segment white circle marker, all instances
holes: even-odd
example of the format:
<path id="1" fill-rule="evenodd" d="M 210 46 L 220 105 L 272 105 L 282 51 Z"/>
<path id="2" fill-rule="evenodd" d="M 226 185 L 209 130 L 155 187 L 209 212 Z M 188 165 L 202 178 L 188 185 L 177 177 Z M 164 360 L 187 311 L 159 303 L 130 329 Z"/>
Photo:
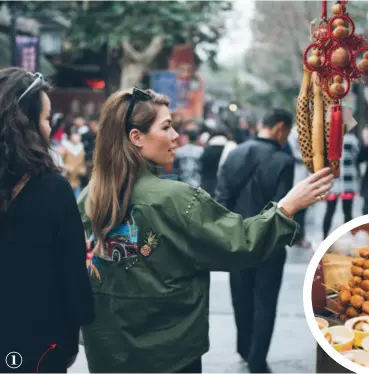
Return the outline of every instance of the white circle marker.
<path id="1" fill-rule="evenodd" d="M 13 351 L 15 352 L 12 352 L 8 353 L 5 359 L 6 365 L 11 369 L 15 369 L 19 368 L 22 364 L 23 360 L 21 355 L 17 352 Z"/>

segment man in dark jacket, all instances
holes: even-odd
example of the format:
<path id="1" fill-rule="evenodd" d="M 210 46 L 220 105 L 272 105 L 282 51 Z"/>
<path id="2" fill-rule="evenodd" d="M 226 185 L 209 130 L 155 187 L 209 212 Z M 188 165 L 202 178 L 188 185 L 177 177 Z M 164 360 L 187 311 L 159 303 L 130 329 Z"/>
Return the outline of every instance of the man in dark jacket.
<path id="1" fill-rule="evenodd" d="M 294 159 L 283 150 L 292 126 L 292 114 L 283 109 L 273 109 L 265 116 L 261 130 L 256 138 L 251 139 L 240 145 L 231 152 L 222 168 L 216 189 L 215 198 L 221 204 L 246 218 L 256 215 L 271 201 L 280 201 L 293 186 L 294 172 Z M 250 269 L 230 273 L 230 279 L 231 291 L 237 329 L 237 349 L 242 358 L 248 362 L 250 372 L 259 373 L 271 372 L 266 361 L 274 326 L 279 291 L 281 285 L 284 265 L 286 258 L 286 248 L 279 248 L 257 269 Z"/>
<path id="2" fill-rule="evenodd" d="M 85 160 L 87 172 L 85 176 L 82 179 L 82 185 L 85 186 L 87 185 L 91 177 L 92 170 L 93 164 L 93 154 L 95 147 L 96 136 L 99 128 L 98 121 L 98 116 L 94 116 L 90 118 L 88 125 L 88 131 L 82 135 L 82 142 L 84 146 L 85 154 Z"/>

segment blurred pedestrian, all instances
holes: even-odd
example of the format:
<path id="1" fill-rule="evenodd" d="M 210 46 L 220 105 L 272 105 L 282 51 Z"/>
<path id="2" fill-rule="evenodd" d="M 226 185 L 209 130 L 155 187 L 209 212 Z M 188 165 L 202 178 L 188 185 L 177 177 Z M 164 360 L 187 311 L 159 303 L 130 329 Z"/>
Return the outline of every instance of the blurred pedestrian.
<path id="1" fill-rule="evenodd" d="M 362 164 L 364 166 L 365 170 L 360 177 L 360 194 L 363 199 L 362 214 L 364 215 L 368 214 L 368 128 L 367 126 L 363 128 L 361 136 L 361 143 L 360 150 L 357 161 L 359 165 L 359 171 Z"/>
<path id="2" fill-rule="evenodd" d="M 78 132 L 81 136 L 89 131 L 86 121 L 82 116 L 77 116 L 73 121 L 73 127 L 71 132 Z"/>
<path id="3" fill-rule="evenodd" d="M 325 239 L 328 236 L 339 198 L 340 200 L 341 198 L 344 217 L 344 223 L 352 220 L 353 201 L 358 192 L 358 176 L 357 163 L 359 152 L 359 140 L 352 130 L 344 135 L 342 160 L 341 165 L 340 177 L 334 180 L 333 188 L 326 201 L 326 211 L 323 222 L 323 234 Z"/>
<path id="4" fill-rule="evenodd" d="M 98 130 L 98 116 L 93 116 L 89 119 L 88 126 L 90 130 L 82 135 L 82 142 L 84 147 L 85 153 L 85 157 L 86 173 L 81 179 L 82 187 L 85 187 L 88 183 L 91 177 L 93 165 L 93 154 L 95 146 L 96 137 Z"/>
<path id="5" fill-rule="evenodd" d="M 172 127 L 168 98 L 153 92 L 134 89 L 132 93 L 118 91 L 107 100 L 102 109 L 94 157 L 94 171 L 89 185 L 82 193 L 79 200 L 80 212 L 94 253 L 88 268 L 95 294 L 96 322 L 82 330 L 88 364 L 90 372 L 169 372 L 198 373 L 202 371 L 202 355 L 209 350 L 209 286 L 211 270 L 225 271 L 256 266 L 269 255 L 273 248 L 283 246 L 298 236 L 297 225 L 287 216 L 314 202 L 318 193 L 327 191 L 321 187 L 329 171 L 325 170 L 297 187 L 278 203 L 272 203 L 260 215 L 243 221 L 240 216 L 232 213 L 218 204 L 201 188 L 195 189 L 187 184 L 157 177 L 158 166 L 173 162 L 178 135 Z"/>
<path id="6" fill-rule="evenodd" d="M 222 205 L 245 218 L 255 216 L 271 201 L 279 201 L 293 187 L 294 171 L 294 160 L 283 148 L 287 141 L 292 125 L 292 113 L 280 108 L 270 110 L 264 118 L 257 138 L 252 138 L 237 147 L 228 157 L 221 170 L 215 194 L 216 200 Z M 237 351 L 248 364 L 251 373 L 267 373 L 271 371 L 266 361 L 274 327 L 278 299 L 286 256 L 285 243 L 281 245 L 277 244 L 269 258 L 256 269 L 240 269 L 232 271 L 230 275 L 230 285 L 237 329 Z"/>
<path id="7" fill-rule="evenodd" d="M 77 132 L 71 134 L 70 138 L 67 141 L 63 142 L 63 148 L 62 153 L 67 177 L 71 184 L 74 193 L 76 198 L 78 197 L 81 191 L 81 178 L 86 175 L 85 152 L 83 144 L 81 140 L 81 135 Z"/>
<path id="8" fill-rule="evenodd" d="M 55 113 L 52 118 L 51 125 L 51 132 L 50 134 L 51 144 L 49 152 L 53 159 L 54 163 L 60 170 L 62 175 L 65 176 L 65 167 L 64 163 L 63 158 L 60 151 L 61 149 L 61 142 L 66 138 L 65 129 L 65 121 L 64 117 L 62 113 Z"/>
<path id="9" fill-rule="evenodd" d="M 65 119 L 63 114 L 61 113 L 55 113 L 53 116 L 52 121 L 51 132 L 50 136 L 52 141 L 52 145 L 59 146 L 62 140 L 65 135 Z"/>
<path id="10" fill-rule="evenodd" d="M 202 155 L 200 161 L 202 184 L 202 188 L 206 191 L 213 197 L 217 181 L 217 177 L 220 169 L 221 163 L 223 164 L 231 150 L 235 148 L 236 143 L 231 140 L 231 137 L 226 130 L 219 129 L 215 131 L 211 134 L 209 139 L 205 147 Z"/>
<path id="11" fill-rule="evenodd" d="M 78 353 L 79 330 L 81 325 L 92 322 L 94 315 L 93 302 L 90 283 L 85 268 L 86 251 L 83 228 L 72 190 L 68 182 L 61 176 L 48 151 L 50 147 L 50 101 L 48 95 L 49 86 L 40 73 L 32 74 L 18 68 L 0 69 L 0 245 L 2 257 L 2 268 L 0 274 L 1 311 L 0 372 L 36 372 L 40 360 L 50 345 L 56 345 L 42 361 L 37 372 L 52 373 L 65 373 L 75 360 Z M 5 360 L 6 355 L 14 351 L 20 353 L 23 361 L 18 369 L 8 369 Z"/>
<path id="12" fill-rule="evenodd" d="M 173 167 L 174 168 L 174 172 L 178 174 L 178 180 L 186 183 L 196 188 L 201 186 L 201 180 L 200 159 L 203 152 L 203 147 L 196 145 L 198 138 L 198 134 L 196 130 L 192 129 L 184 131 L 190 141 L 186 145 L 179 147 L 176 152 L 176 156 Z"/>

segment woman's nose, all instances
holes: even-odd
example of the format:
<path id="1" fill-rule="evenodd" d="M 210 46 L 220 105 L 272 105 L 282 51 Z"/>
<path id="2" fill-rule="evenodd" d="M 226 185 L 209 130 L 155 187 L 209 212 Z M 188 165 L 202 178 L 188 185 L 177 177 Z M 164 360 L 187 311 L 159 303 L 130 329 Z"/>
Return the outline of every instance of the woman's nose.
<path id="1" fill-rule="evenodd" d="M 179 138 L 179 134 L 173 129 L 172 130 L 172 140 L 175 141 Z"/>

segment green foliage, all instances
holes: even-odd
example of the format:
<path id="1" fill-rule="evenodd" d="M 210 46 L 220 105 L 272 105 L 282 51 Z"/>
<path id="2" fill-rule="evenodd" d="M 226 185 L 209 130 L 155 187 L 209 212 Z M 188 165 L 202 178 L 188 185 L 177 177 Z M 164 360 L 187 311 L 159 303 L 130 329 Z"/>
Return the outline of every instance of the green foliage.
<path id="1" fill-rule="evenodd" d="M 244 61 L 244 70 L 255 77 L 264 80 L 269 86 L 269 92 L 260 94 L 257 86 L 246 84 L 244 88 L 249 94 L 248 102 L 254 105 L 265 106 L 268 102 L 274 105 L 283 106 L 289 109 L 294 110 L 301 83 L 303 68 L 302 55 L 309 42 L 309 25 L 315 18 L 319 21 L 321 13 L 321 1 L 300 1 L 296 2 L 286 1 L 256 1 L 254 14 L 251 24 L 253 39 L 252 45 L 246 53 Z M 358 1 L 348 1 L 347 10 L 355 23 L 357 32 L 363 35 L 367 33 L 368 2 Z M 328 16 L 332 15 L 331 9 L 335 1 L 328 1 Z M 237 87 L 238 92 L 242 89 Z"/>
<path id="2" fill-rule="evenodd" d="M 232 9 L 232 3 L 227 1 L 138 1 L 89 1 L 47 2 L 47 8 L 44 2 L 19 2 L 23 10 L 31 14 L 58 12 L 71 21 L 71 25 L 67 35 L 76 49 L 86 47 L 98 51 L 107 41 L 111 47 L 121 46 L 123 40 L 128 40 L 134 48 L 141 50 L 148 46 L 153 37 L 160 33 L 164 35 L 164 47 L 171 47 L 175 44 L 179 44 L 189 42 L 193 44 L 197 52 L 214 65 L 219 39 L 224 35 L 225 29 L 224 21 L 226 12 Z"/>

